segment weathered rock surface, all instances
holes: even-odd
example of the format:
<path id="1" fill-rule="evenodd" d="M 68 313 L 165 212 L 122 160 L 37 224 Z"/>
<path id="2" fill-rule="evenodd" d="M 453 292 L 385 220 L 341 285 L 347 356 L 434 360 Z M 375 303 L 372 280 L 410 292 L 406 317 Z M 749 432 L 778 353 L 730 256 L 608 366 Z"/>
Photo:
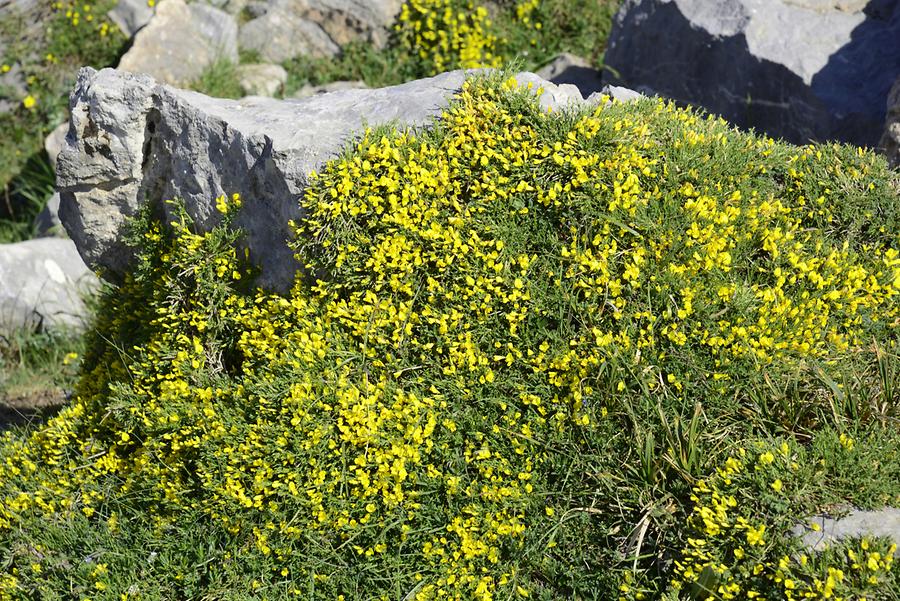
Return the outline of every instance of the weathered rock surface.
<path id="1" fill-rule="evenodd" d="M 614 22 L 605 59 L 604 81 L 640 90 L 642 85 L 681 102 L 702 106 L 742 127 L 751 127 L 794 142 L 835 139 L 874 147 L 883 129 L 887 93 L 900 71 L 900 0 L 863 1 L 789 0 L 626 0 Z"/>
<path id="2" fill-rule="evenodd" d="M 327 84 L 319 85 L 313 85 L 307 84 L 297 90 L 291 97 L 299 99 L 306 98 L 322 94 L 346 90 L 361 89 L 368 89 L 368 86 L 363 81 L 335 81 Z"/>
<path id="3" fill-rule="evenodd" d="M 97 280 L 84 263 L 71 240 L 52 238 L 42 238 L 19 243 L 0 245 L 0 333 L 22 328 L 43 328 L 63 325 L 77 327 L 82 325 L 87 312 L 81 295 L 97 284 Z"/>
<path id="4" fill-rule="evenodd" d="M 577 86 L 584 97 L 588 97 L 592 94 L 601 90 L 603 86 L 602 79 L 602 73 L 596 69 L 585 59 L 569 53 L 562 53 L 536 72 L 537 75 L 556 84 L 571 84 Z"/>
<path id="5" fill-rule="evenodd" d="M 402 0 L 274 0 L 266 7 L 254 6 L 254 11 L 263 13 L 241 26 L 240 41 L 241 49 L 256 50 L 267 62 L 282 62 L 301 55 L 318 56 L 336 56 L 345 44 L 357 40 L 373 44 L 379 48 L 387 42 L 389 28 L 402 5 Z"/>
<path id="6" fill-rule="evenodd" d="M 876 537 L 886 537 L 896 542 L 898 547 L 895 556 L 900 558 L 900 509 L 887 507 L 883 509 L 874 511 L 852 510 L 846 516 L 839 518 L 834 518 L 826 516 L 817 516 L 809 520 L 806 525 L 799 526 L 794 530 L 793 534 L 798 537 L 806 548 L 813 551 L 820 551 L 829 545 L 841 540 L 849 538 L 860 538 L 865 536 Z M 819 526 L 818 532 L 810 527 L 813 523 Z"/>
<path id="7" fill-rule="evenodd" d="M 131 38 L 141 29 L 149 23 L 154 14 L 154 8 L 148 5 L 147 0 L 118 0 L 115 6 L 107 12 L 107 15 L 113 23 L 115 23 L 127 38 Z"/>
<path id="8" fill-rule="evenodd" d="M 244 229 L 251 260 L 262 268 L 259 285 L 282 291 L 290 287 L 299 266 L 287 244 L 290 234 L 287 221 L 299 217 L 298 201 L 308 182 L 308 174 L 336 155 L 364 126 L 395 122 L 401 126 L 421 126 L 440 113 L 465 80 L 466 72 L 457 71 L 385 89 L 342 91 L 301 100 L 246 99 L 242 101 L 216 99 L 158 84 L 151 77 L 111 70 L 82 69 L 69 102 L 73 131 L 58 159 L 57 184 L 61 196 L 60 217 L 86 262 L 111 277 L 125 270 L 130 258 L 118 238 L 125 219 L 136 212 L 142 202 L 181 198 L 201 231 L 219 222 L 213 199 L 222 194 L 240 193 L 246 199 L 235 223 Z M 519 74 L 518 80 L 546 88 L 540 103 L 554 109 L 584 101 L 575 86 L 556 86 L 529 73 Z"/>
<path id="9" fill-rule="evenodd" d="M 236 74 L 243 94 L 248 95 L 272 97 L 283 91 L 288 76 L 287 72 L 281 65 L 269 64 L 247 64 L 236 67 Z"/>
<path id="10" fill-rule="evenodd" d="M 150 74 L 160 81 L 174 85 L 185 85 L 200 76 L 205 69 L 221 57 L 235 63 L 238 59 L 237 38 L 237 23 L 231 15 L 201 2 L 187 4 L 182 0 L 161 0 L 156 7 L 156 13 L 147 25 L 137 33 L 132 46 L 120 61 L 118 68 L 127 71 Z"/>
<path id="11" fill-rule="evenodd" d="M 900 167 L 900 77 L 895 82 L 888 96 L 886 105 L 887 113 L 884 132 L 879 145 L 880 150 L 884 153 L 887 158 L 890 165 L 894 168 Z"/>

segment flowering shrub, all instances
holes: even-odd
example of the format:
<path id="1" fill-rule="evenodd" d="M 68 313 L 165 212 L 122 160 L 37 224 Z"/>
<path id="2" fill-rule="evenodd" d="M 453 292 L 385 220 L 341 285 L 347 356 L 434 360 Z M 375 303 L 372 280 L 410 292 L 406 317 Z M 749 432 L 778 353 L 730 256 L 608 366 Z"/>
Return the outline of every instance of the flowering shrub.
<path id="1" fill-rule="evenodd" d="M 409 0 L 403 5 L 394 27 L 396 35 L 395 45 L 401 52 L 418 59 L 421 65 L 419 70 L 425 74 L 434 74 L 457 68 L 499 67 L 503 60 L 511 58 L 511 52 L 522 52 L 525 47 L 503 48 L 503 40 L 499 38 L 487 7 L 476 0 Z M 493 10 L 509 27 L 530 32 L 540 31 L 542 24 L 537 18 L 541 0 L 519 0 L 496 3 Z M 537 37 L 531 37 L 528 44 L 537 45 Z"/>
<path id="2" fill-rule="evenodd" d="M 784 515 L 785 500 L 801 493 L 803 479 L 796 477 L 802 463 L 808 465 L 803 451 L 784 442 L 774 450 L 760 443 L 751 451 L 741 447 L 735 456 L 729 457 L 709 480 L 698 483 L 691 498 L 695 505 L 688 521 L 687 546 L 675 564 L 675 578 L 670 585 L 693 599 L 759 599 L 763 598 L 796 599 L 828 599 L 881 598 L 886 581 L 892 580 L 891 571 L 897 546 L 889 541 L 864 539 L 834 545 L 821 554 L 802 552 L 796 542 L 790 543 L 777 533 L 791 529 L 798 515 Z M 848 451 L 852 452 L 852 439 L 840 435 Z M 821 529 L 817 522 L 808 525 L 813 530 Z"/>
<path id="3" fill-rule="evenodd" d="M 775 534 L 730 504 L 747 466 L 769 466 L 751 455 L 732 473 L 697 482 L 712 466 L 723 435 L 743 442 L 787 422 L 806 437 L 846 422 L 877 425 L 897 416 L 897 402 L 880 386 L 872 355 L 895 357 L 900 287 L 898 207 L 889 174 L 882 160 L 848 147 L 795 147 L 735 132 L 724 123 L 655 99 L 555 115 L 539 109 L 535 92 L 496 78 L 470 81 L 439 122 L 424 132 L 366 131 L 355 147 L 312 176 L 294 244 L 306 272 L 287 296 L 256 291 L 230 220 L 243 206 L 238 196 L 217 199 L 222 226 L 200 234 L 176 202 L 165 225 L 144 216 L 134 226 L 135 271 L 105 299 L 73 404 L 30 435 L 6 435 L 0 444 L 0 596 L 109 599 L 218 597 L 332 599 L 613 598 L 632 594 L 651 595 L 713 581 L 730 595 L 746 563 L 731 563 L 738 540 L 752 559 Z M 790 598 L 767 566 L 749 585 L 773 598 Z M 709 433 L 681 428 L 682 408 L 697 403 Z M 718 551 L 709 558 L 682 548 L 684 533 Z M 792 582 L 815 587 L 815 573 L 792 566 Z M 714 532 L 700 530 L 707 512 L 725 511 Z M 864 388 L 875 392 L 839 411 L 835 406 Z M 884 473 L 900 473 L 897 454 L 880 459 Z M 879 579 L 891 567 L 876 542 Z M 661 453 L 636 439 L 667 441 Z M 678 461 L 678 448 L 704 460 Z"/>

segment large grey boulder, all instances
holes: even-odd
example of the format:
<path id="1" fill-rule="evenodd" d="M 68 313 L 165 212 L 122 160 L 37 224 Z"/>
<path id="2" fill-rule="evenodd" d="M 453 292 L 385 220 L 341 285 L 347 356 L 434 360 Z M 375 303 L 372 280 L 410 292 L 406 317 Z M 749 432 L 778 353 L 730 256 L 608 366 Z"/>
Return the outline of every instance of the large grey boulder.
<path id="1" fill-rule="evenodd" d="M 23 328 L 43 328 L 59 326 L 83 327 L 87 313 L 82 297 L 97 285 L 97 280 L 82 260 L 73 243 L 69 240 L 54 238 L 43 238 L 17 243 L 0 245 L 0 334 Z"/>
<path id="2" fill-rule="evenodd" d="M 274 0 L 266 6 L 254 5 L 254 10 L 262 14 L 243 25 L 240 32 L 241 49 L 257 51 L 268 62 L 282 62 L 298 56 L 337 56 L 343 46 L 352 41 L 362 41 L 382 48 L 387 41 L 390 27 L 402 5 L 402 0 Z"/>
<path id="3" fill-rule="evenodd" d="M 886 104 L 887 114 L 885 124 L 885 128 L 879 145 L 880 149 L 886 156 L 890 165 L 894 168 L 900 167 L 900 77 L 898 77 L 890 91 Z"/>
<path id="4" fill-rule="evenodd" d="M 701 106 L 742 127 L 752 127 L 793 142 L 834 139 L 874 147 L 882 131 L 888 90 L 900 72 L 900 0 L 861 1 L 855 0 L 626 0 L 615 18 L 605 58 L 604 81 L 640 90 L 645 86 L 681 102 Z"/>
<path id="5" fill-rule="evenodd" d="M 150 74 L 160 81 L 174 85 L 186 85 L 199 77 L 205 69 L 221 58 L 236 63 L 238 59 L 237 34 L 237 25 L 233 16 L 202 2 L 187 4 L 182 0 L 161 0 L 156 7 L 156 13 L 147 25 L 137 32 L 132 46 L 121 59 L 118 68 L 127 71 Z"/>
<path id="6" fill-rule="evenodd" d="M 467 72 L 457 71 L 389 88 L 341 91 L 301 100 L 284 101 L 255 97 L 240 101 L 217 99 L 159 84 L 149 77 L 107 69 L 100 71 L 81 69 L 70 102 L 72 130 L 59 157 L 57 172 L 61 220 L 87 263 L 113 279 L 127 268 L 129 257 L 119 238 L 123 224 L 145 201 L 158 204 L 160 212 L 170 210 L 161 200 L 180 198 L 200 230 L 207 230 L 220 220 L 213 201 L 221 194 L 240 193 L 245 200 L 236 222 L 245 232 L 251 260 L 262 268 L 259 284 L 270 289 L 285 290 L 292 284 L 299 265 L 286 243 L 291 235 L 287 220 L 299 218 L 298 200 L 308 184 L 308 174 L 332 158 L 359 134 L 364 125 L 374 126 L 394 122 L 401 126 L 423 126 L 442 111 L 464 81 Z M 519 75 L 519 81 L 545 87 L 542 104 L 556 109 L 584 101 L 575 86 L 557 86 L 528 73 Z"/>

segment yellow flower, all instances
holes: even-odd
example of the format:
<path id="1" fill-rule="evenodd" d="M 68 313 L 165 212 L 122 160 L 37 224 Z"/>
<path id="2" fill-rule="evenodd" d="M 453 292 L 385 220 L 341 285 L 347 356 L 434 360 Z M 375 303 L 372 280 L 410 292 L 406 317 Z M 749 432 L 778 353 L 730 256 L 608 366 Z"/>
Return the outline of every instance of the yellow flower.
<path id="1" fill-rule="evenodd" d="M 33 96 L 29 94 L 24 98 L 22 102 L 23 106 L 27 109 L 31 109 L 37 104 L 37 100 Z"/>

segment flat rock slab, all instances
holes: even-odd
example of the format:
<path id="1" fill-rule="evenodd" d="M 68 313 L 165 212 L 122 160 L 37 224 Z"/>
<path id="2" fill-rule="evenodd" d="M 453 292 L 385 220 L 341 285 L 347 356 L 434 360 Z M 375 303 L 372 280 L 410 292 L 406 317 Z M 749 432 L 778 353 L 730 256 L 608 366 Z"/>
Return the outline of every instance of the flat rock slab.
<path id="1" fill-rule="evenodd" d="M 97 280 L 82 260 L 73 243 L 69 240 L 54 238 L 43 238 L 12 244 L 0 245 L 0 334 L 24 328 L 44 328 L 60 326 L 83 327 L 87 312 L 81 296 L 96 286 Z"/>
<path id="2" fill-rule="evenodd" d="M 900 558 L 900 508 L 885 508 L 880 510 L 873 511 L 853 510 L 845 516 L 840 518 L 833 518 L 825 516 L 817 516 L 808 520 L 806 526 L 800 526 L 794 530 L 794 535 L 800 538 L 805 548 L 814 551 L 820 551 L 829 545 L 844 539 L 867 537 L 885 537 L 894 541 L 898 547 L 895 556 Z M 815 524 L 819 527 L 819 531 L 812 529 L 810 524 Z"/>
<path id="3" fill-rule="evenodd" d="M 875 147 L 882 132 L 888 90 L 900 73 L 900 0 L 863 1 L 785 0 L 626 0 L 615 18 L 605 58 L 604 81 L 639 90 L 646 87 L 682 103 L 696 105 L 720 115 L 740 127 L 753 128 L 795 143 L 834 140 Z"/>
<path id="4" fill-rule="evenodd" d="M 239 101 L 213 98 L 159 84 L 150 77 L 108 69 L 97 71 L 88 68 L 80 70 L 70 103 L 72 129 L 59 156 L 57 174 L 61 220 L 85 261 L 113 280 L 127 269 L 131 257 L 119 239 L 124 222 L 145 202 L 151 202 L 164 212 L 170 210 L 162 201 L 179 197 L 201 231 L 211 229 L 220 219 L 214 200 L 222 194 L 240 193 L 245 201 L 235 223 L 244 230 L 251 260 L 262 269 L 258 285 L 283 292 L 291 286 L 299 265 L 287 244 L 291 236 L 287 221 L 300 217 L 299 200 L 308 183 L 308 173 L 318 169 L 358 136 L 364 126 L 394 123 L 401 127 L 422 127 L 441 112 L 463 84 L 468 72 L 455 71 L 389 88 L 339 91 L 302 100 L 277 100 L 255 97 Z M 518 75 L 518 81 L 544 87 L 542 106 L 557 108 L 585 102 L 575 86 L 557 86 L 528 72 Z"/>
<path id="5" fill-rule="evenodd" d="M 182 0 L 161 0 L 156 7 L 156 12 L 145 26 L 135 35 L 133 45 L 121 59 L 118 66 L 121 70 L 148 74 L 160 81 L 174 85 L 187 85 L 200 76 L 205 69 L 221 58 L 234 63 L 238 62 L 237 25 L 233 16 L 202 2 L 187 4 Z"/>

